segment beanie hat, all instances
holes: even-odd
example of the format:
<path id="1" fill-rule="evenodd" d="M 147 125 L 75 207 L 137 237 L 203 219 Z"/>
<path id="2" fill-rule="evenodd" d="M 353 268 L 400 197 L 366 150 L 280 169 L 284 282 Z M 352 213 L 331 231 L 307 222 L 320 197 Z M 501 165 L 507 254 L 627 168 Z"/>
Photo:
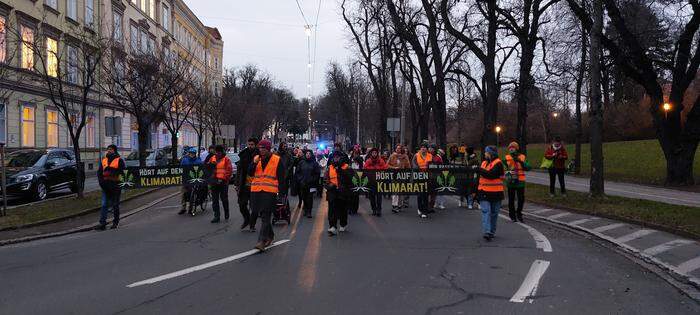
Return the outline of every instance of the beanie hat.
<path id="1" fill-rule="evenodd" d="M 519 144 L 516 142 L 514 141 L 512 142 L 508 145 L 508 149 L 513 148 L 515 148 L 515 150 L 519 150 Z"/>
<path id="2" fill-rule="evenodd" d="M 493 156 L 497 156 L 499 154 L 494 146 L 487 146 L 485 150 L 485 151 Z"/>
<path id="3" fill-rule="evenodd" d="M 258 147 L 261 148 L 268 149 L 266 150 L 271 150 L 272 146 L 271 142 L 265 138 L 258 143 Z"/>

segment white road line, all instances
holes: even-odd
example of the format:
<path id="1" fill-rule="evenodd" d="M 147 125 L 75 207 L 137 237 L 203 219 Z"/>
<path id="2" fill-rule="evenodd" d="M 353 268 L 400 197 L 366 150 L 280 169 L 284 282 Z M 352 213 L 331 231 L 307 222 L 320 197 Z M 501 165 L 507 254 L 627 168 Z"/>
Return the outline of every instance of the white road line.
<path id="1" fill-rule="evenodd" d="M 127 287 L 132 288 L 140 286 L 145 285 L 156 283 L 161 281 L 170 279 L 191 273 L 209 268 L 226 263 L 246 257 L 250 256 L 259 252 L 256 248 L 245 252 L 213 261 L 174 272 L 152 278 L 137 282 L 127 285 Z M 286 243 L 290 240 L 286 239 L 275 242 L 267 248 L 274 247 Z"/>
<path id="2" fill-rule="evenodd" d="M 677 247 L 688 244 L 692 244 L 694 242 L 690 240 L 681 239 L 677 239 L 677 240 L 670 241 L 644 250 L 643 253 L 653 256 L 657 255 Z"/>
<path id="3" fill-rule="evenodd" d="M 607 225 L 592 229 L 594 231 L 600 233 L 617 228 L 626 225 L 622 223 L 614 223 L 616 224 L 611 224 Z"/>
<path id="4" fill-rule="evenodd" d="M 579 225 L 595 220 L 600 219 L 598 218 L 592 217 L 594 218 L 589 218 L 577 220 L 570 222 L 568 222 L 568 224 L 575 225 Z"/>
<path id="5" fill-rule="evenodd" d="M 550 261 L 536 260 L 532 264 L 528 273 L 520 287 L 514 295 L 510 300 L 510 302 L 518 303 L 522 303 L 527 299 L 531 304 L 538 288 L 540 280 L 550 265 Z"/>
<path id="6" fill-rule="evenodd" d="M 678 271 L 682 273 L 687 274 L 695 270 L 700 269 L 700 256 L 696 257 L 683 263 L 677 266 Z"/>
<path id="7" fill-rule="evenodd" d="M 540 214 L 547 212 L 555 210 L 553 209 L 542 209 L 534 211 L 531 213 Z"/>
<path id="8" fill-rule="evenodd" d="M 552 252 L 552 247 L 550 241 L 542 233 L 528 225 L 520 222 L 516 223 L 525 228 L 532 236 L 536 243 L 536 248 L 540 248 L 545 252 Z M 502 213 L 498 215 L 504 219 L 509 220 L 511 219 Z"/>
<path id="9" fill-rule="evenodd" d="M 549 216 L 548 219 L 557 219 L 568 216 L 572 213 L 565 212 L 564 213 L 560 213 L 555 215 Z"/>
<path id="10" fill-rule="evenodd" d="M 649 235 L 657 231 L 654 230 L 642 229 L 626 235 L 617 238 L 616 241 L 623 243 L 625 243 L 631 241 L 635 239 Z"/>

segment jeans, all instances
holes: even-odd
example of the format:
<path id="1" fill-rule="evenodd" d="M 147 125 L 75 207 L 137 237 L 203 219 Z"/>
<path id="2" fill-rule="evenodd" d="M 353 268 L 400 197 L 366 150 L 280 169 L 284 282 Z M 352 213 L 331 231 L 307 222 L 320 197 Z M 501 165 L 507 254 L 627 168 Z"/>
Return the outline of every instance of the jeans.
<path id="1" fill-rule="evenodd" d="M 248 205 L 250 200 L 250 191 L 248 187 L 242 187 L 238 192 L 238 198 L 239 210 L 244 220 L 244 224 L 250 224 L 251 218 L 250 210 Z M 254 228 L 254 224 L 250 226 Z"/>
<path id="2" fill-rule="evenodd" d="M 310 191 L 311 187 L 309 186 L 304 185 L 300 187 L 299 196 L 300 199 L 303 203 L 304 215 L 311 215 L 312 210 L 313 206 L 314 193 Z"/>
<path id="3" fill-rule="evenodd" d="M 511 220 L 522 219 L 522 212 L 525 200 L 524 196 L 524 192 L 525 188 L 523 187 L 519 187 L 517 188 L 508 188 L 508 200 L 509 216 Z M 517 210 L 515 204 L 515 200 L 517 194 Z"/>
<path id="4" fill-rule="evenodd" d="M 382 208 L 382 195 L 378 193 L 372 192 L 370 192 L 368 197 L 370 200 L 371 207 L 373 215 L 374 214 L 381 214 Z"/>
<path id="5" fill-rule="evenodd" d="M 483 200 L 479 202 L 482 214 L 482 230 L 484 234 L 489 234 L 494 235 L 496 231 L 498 215 L 500 210 L 502 201 L 501 200 L 493 201 Z"/>
<path id="6" fill-rule="evenodd" d="M 273 193 L 263 192 L 251 192 L 250 202 L 252 210 L 252 216 L 256 218 L 260 216 L 261 221 L 261 226 L 258 240 L 261 242 L 275 239 L 271 220 L 273 211 L 275 211 L 277 200 L 277 195 Z"/>
<path id="7" fill-rule="evenodd" d="M 333 227 L 337 228 L 339 222 L 342 227 L 347 226 L 348 212 L 348 202 L 339 198 L 331 198 L 328 202 L 328 215 L 329 227 Z"/>
<path id="8" fill-rule="evenodd" d="M 565 169 L 560 169 L 550 168 L 549 170 L 550 186 L 550 194 L 555 194 L 555 188 L 556 178 L 558 177 L 562 194 L 566 194 L 564 175 L 565 177 Z"/>
<path id="9" fill-rule="evenodd" d="M 102 190 L 102 203 L 99 221 L 100 225 L 106 225 L 107 216 L 109 211 L 110 206 L 112 208 L 113 216 L 114 217 L 113 222 L 114 225 L 118 225 L 120 218 L 120 198 L 121 190 L 117 190 L 109 192 Z"/>
<path id="10" fill-rule="evenodd" d="M 220 199 L 223 206 L 225 219 L 229 219 L 229 213 L 228 190 L 228 184 L 218 184 L 210 186 L 212 195 L 212 206 L 214 214 L 214 218 L 216 219 L 220 218 L 220 214 L 219 201 Z"/>

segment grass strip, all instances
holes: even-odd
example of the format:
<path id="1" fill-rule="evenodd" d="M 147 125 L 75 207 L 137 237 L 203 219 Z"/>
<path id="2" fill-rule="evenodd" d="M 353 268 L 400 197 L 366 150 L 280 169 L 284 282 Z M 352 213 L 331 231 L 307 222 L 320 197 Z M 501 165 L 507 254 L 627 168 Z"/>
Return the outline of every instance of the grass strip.
<path id="1" fill-rule="evenodd" d="M 527 183 L 526 192 L 526 200 L 553 208 L 557 208 L 625 221 L 648 226 L 697 239 L 700 239 L 700 208 L 680 205 L 674 205 L 652 201 L 612 196 L 608 196 L 602 199 L 591 198 L 587 193 L 568 191 L 566 198 L 559 196 L 549 197 L 549 186 Z"/>
<path id="2" fill-rule="evenodd" d="M 74 196 L 19 207 L 7 210 L 7 216 L 0 217 L 0 230 L 8 228 L 25 226 L 44 221 L 58 219 L 72 216 L 100 206 L 101 204 L 101 191 L 92 191 L 85 194 L 84 199 L 79 199 Z M 151 189 L 142 188 L 123 191 L 121 197 L 122 200 L 144 193 Z"/>

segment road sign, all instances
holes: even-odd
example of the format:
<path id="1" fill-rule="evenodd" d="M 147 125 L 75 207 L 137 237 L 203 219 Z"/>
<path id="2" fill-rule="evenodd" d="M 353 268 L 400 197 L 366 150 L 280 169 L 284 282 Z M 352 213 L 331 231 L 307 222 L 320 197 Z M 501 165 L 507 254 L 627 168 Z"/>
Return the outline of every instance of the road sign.
<path id="1" fill-rule="evenodd" d="M 399 118 L 389 117 L 391 118 L 387 118 L 387 131 L 392 132 L 399 132 L 401 129 L 401 119 Z"/>

